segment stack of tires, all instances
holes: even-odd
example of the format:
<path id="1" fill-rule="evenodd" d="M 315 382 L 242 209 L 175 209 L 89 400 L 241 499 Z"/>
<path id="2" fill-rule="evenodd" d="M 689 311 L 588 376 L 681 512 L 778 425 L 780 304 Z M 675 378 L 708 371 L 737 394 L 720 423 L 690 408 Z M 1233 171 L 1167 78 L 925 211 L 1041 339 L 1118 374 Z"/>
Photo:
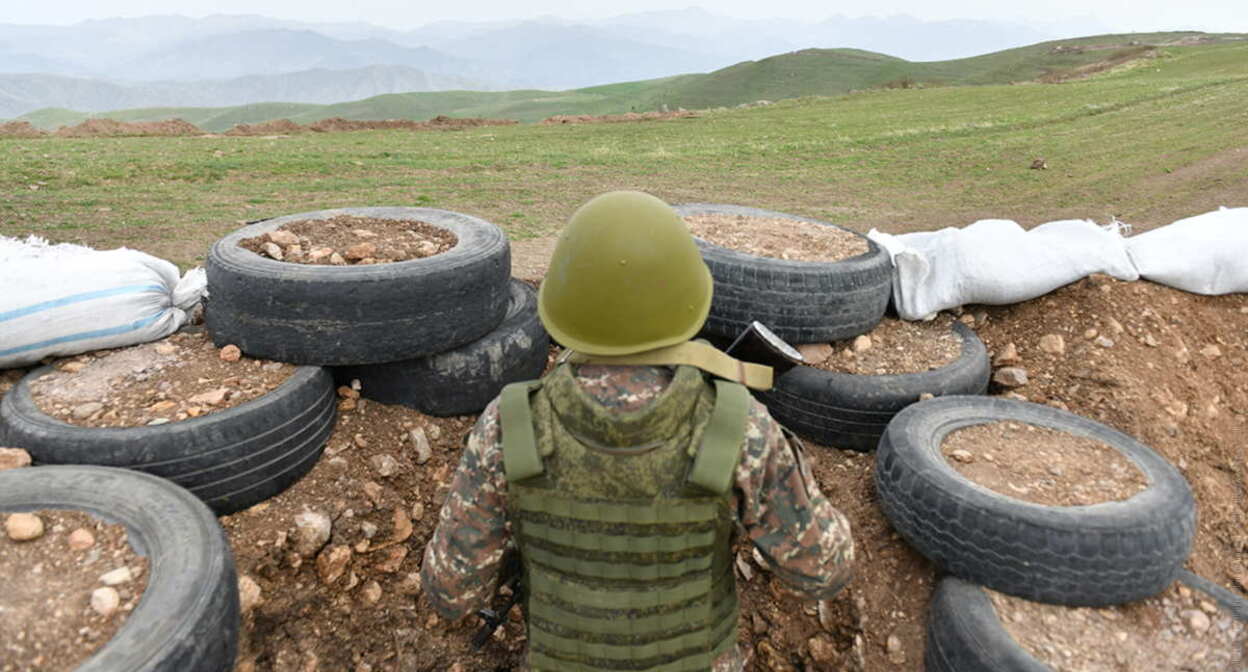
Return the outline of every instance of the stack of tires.
<path id="1" fill-rule="evenodd" d="M 250 356 L 300 365 L 284 383 L 265 395 L 221 412 L 161 425 L 120 428 L 91 428 L 68 424 L 44 414 L 35 403 L 28 383 L 51 371 L 47 367 L 30 372 L 0 403 L 0 432 L 5 444 L 25 448 L 37 465 L 87 464 L 132 469 L 168 479 L 197 495 L 219 516 L 242 510 L 284 491 L 313 468 L 333 431 L 338 407 L 334 381 L 360 380 L 362 395 L 386 403 L 401 403 L 436 416 L 479 413 L 507 382 L 538 377 L 546 364 L 550 342 L 537 317 L 535 291 L 510 277 L 510 248 L 505 234 L 493 224 L 463 214 L 423 208 L 355 208 L 304 213 L 253 223 L 214 243 L 206 263 L 210 294 L 205 309 L 205 323 L 216 346 L 234 345 Z M 459 240 L 451 250 L 428 258 L 365 266 L 315 266 L 275 261 L 238 246 L 241 240 L 260 236 L 292 221 L 326 219 L 339 215 L 422 221 L 449 231 Z"/>
<path id="2" fill-rule="evenodd" d="M 827 262 L 792 261 L 751 255 L 695 239 L 715 282 L 712 306 L 702 335 L 719 344 L 728 344 L 755 319 L 791 344 L 823 343 L 854 338 L 875 328 L 883 317 L 891 299 L 892 265 L 889 254 L 873 241 L 852 231 L 866 242 L 867 252 L 849 259 Z M 873 451 L 892 416 L 924 395 L 983 394 L 987 388 L 991 368 L 985 346 L 972 330 L 959 323 L 952 327 L 964 344 L 957 360 L 939 369 L 920 373 L 885 375 L 859 375 L 831 372 L 809 366 L 798 366 L 776 379 L 772 390 L 757 395 L 776 419 L 795 433 L 823 445 L 862 451 Z M 696 203 L 674 206 L 681 217 L 713 214 L 796 220 L 835 227 L 829 223 L 794 215 L 740 206 Z"/>
<path id="3" fill-rule="evenodd" d="M 255 223 L 224 237 L 213 246 L 207 264 L 210 296 L 204 318 L 215 345 L 235 344 L 248 355 L 299 364 L 327 366 L 339 382 L 359 380 L 362 396 L 382 402 L 402 404 L 432 415 L 462 415 L 480 412 L 506 383 L 539 376 L 547 360 L 549 339 L 537 318 L 535 291 L 528 285 L 510 277 L 510 245 L 503 231 L 493 224 L 464 214 L 427 208 L 377 207 L 328 210 L 291 215 Z M 238 245 L 243 239 L 259 237 L 292 221 L 329 219 L 340 215 L 423 222 L 450 232 L 458 241 L 449 251 L 422 259 L 361 266 L 302 265 L 265 258 Z"/>
<path id="4" fill-rule="evenodd" d="M 1055 408 L 994 397 L 955 396 L 929 400 L 910 406 L 896 415 L 879 443 L 874 477 L 882 510 L 903 538 L 944 572 L 929 612 L 925 669 L 931 672 L 1043 672 L 1051 669 L 1027 653 L 1006 631 L 981 586 L 1031 601 L 1068 606 L 1112 606 L 1156 595 L 1177 580 L 1206 593 L 1240 619 L 1248 619 L 1245 602 L 1182 569 L 1192 547 L 1196 519 L 1195 504 L 1190 488 L 1179 472 L 1150 448 L 1109 427 Z M 945 436 L 962 427 L 1005 420 L 1026 423 L 1100 441 L 1114 448 L 1142 472 L 1148 486 L 1128 499 L 1085 506 L 1048 506 L 1012 498 L 976 484 L 960 474 L 943 457 L 940 446 Z"/>

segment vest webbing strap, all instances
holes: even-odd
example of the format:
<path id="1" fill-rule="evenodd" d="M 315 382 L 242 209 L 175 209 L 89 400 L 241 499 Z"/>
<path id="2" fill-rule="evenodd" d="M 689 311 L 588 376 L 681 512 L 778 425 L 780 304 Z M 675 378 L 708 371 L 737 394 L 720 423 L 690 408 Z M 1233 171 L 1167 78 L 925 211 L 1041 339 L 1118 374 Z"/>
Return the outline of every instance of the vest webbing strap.
<path id="1" fill-rule="evenodd" d="M 529 394 L 541 387 L 541 381 L 525 381 L 506 385 L 500 394 L 499 407 L 500 428 L 502 433 L 504 470 L 507 481 L 513 483 L 537 476 L 543 473 L 544 469 L 536 443 Z"/>
<path id="2" fill-rule="evenodd" d="M 526 512 L 540 513 L 563 518 L 606 523 L 627 523 L 644 525 L 693 523 L 708 522 L 716 519 L 720 504 L 716 502 L 696 501 L 681 501 L 679 506 L 673 506 L 671 502 L 661 500 L 647 503 L 607 502 L 586 501 L 565 497 L 548 490 L 534 490 L 530 488 L 518 488 L 515 494 L 515 500 L 519 508 Z"/>
<path id="3" fill-rule="evenodd" d="M 638 670 L 634 668 L 628 672 L 705 672 L 709 669 L 713 660 L 727 651 L 736 644 L 735 623 L 733 631 L 726 635 L 709 655 L 682 659 L 672 662 Z M 602 668 L 554 658 L 532 650 L 529 655 L 530 669 L 536 672 L 558 671 L 563 672 L 602 672 Z"/>
<path id="4" fill-rule="evenodd" d="M 767 366 L 740 361 L 706 343 L 694 341 L 688 341 L 678 344 L 635 354 L 616 356 L 590 355 L 578 352 L 570 352 L 565 361 L 578 364 L 623 365 L 690 365 L 723 379 L 736 382 L 756 390 L 770 390 L 773 385 L 773 369 Z"/>
<path id="5" fill-rule="evenodd" d="M 533 647 L 548 652 L 595 659 L 632 661 L 663 656 L 681 656 L 674 662 L 687 664 L 693 660 L 701 659 L 704 671 L 709 669 L 713 654 L 700 646 L 707 640 L 704 632 L 695 632 L 643 644 L 618 645 L 598 643 L 563 637 L 535 628 L 530 628 L 529 639 Z M 713 631 L 717 637 L 724 637 L 731 632 L 737 621 L 735 613 L 732 617 L 715 624 Z"/>
<path id="6" fill-rule="evenodd" d="M 642 536 L 580 531 L 554 527 L 531 521 L 522 521 L 520 536 L 576 549 L 614 553 L 644 554 L 675 553 L 711 546 L 715 539 L 715 530 L 668 536 L 646 535 Z"/>
<path id="7" fill-rule="evenodd" d="M 671 579 L 680 577 L 692 572 L 711 569 L 712 559 L 710 555 L 695 556 L 675 562 L 643 564 L 595 561 L 569 557 L 536 547 L 525 550 L 529 560 L 565 573 L 582 577 L 651 582 L 661 579 Z"/>
<path id="8" fill-rule="evenodd" d="M 658 609 L 670 605 L 688 601 L 709 594 L 712 588 L 712 579 L 705 575 L 659 590 L 652 589 L 630 590 L 600 589 L 561 579 L 550 571 L 530 565 L 531 595 L 533 600 L 541 600 L 543 595 L 549 595 L 561 601 L 572 604 L 583 603 L 591 604 L 598 608 L 620 610 Z"/>
<path id="9" fill-rule="evenodd" d="M 714 408 L 704 431 L 703 440 L 693 463 L 688 481 L 710 492 L 718 494 L 726 493 L 732 485 L 744 440 L 750 401 L 750 395 L 745 387 L 728 381 L 716 380 L 716 400 Z"/>
<path id="10" fill-rule="evenodd" d="M 706 606 L 699 603 L 670 612 L 634 618 L 588 618 L 583 615 L 571 612 L 547 601 L 532 601 L 529 606 L 529 617 L 557 623 L 576 623 L 576 629 L 593 634 L 625 636 L 669 632 L 689 627 L 696 624 L 706 616 Z M 737 616 L 738 604 L 735 594 L 731 593 L 726 599 L 722 599 L 711 615 L 714 623 L 720 623 L 722 619 Z"/>

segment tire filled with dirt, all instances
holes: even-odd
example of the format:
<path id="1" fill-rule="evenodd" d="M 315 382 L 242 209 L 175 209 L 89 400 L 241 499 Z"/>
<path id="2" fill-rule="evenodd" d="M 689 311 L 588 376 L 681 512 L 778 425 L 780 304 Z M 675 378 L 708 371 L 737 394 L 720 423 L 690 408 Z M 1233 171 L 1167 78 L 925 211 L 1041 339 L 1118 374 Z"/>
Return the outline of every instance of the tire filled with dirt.
<path id="1" fill-rule="evenodd" d="M 496 328 L 481 338 L 464 346 L 423 358 L 366 366 L 333 367 L 337 383 L 344 386 L 358 379 L 363 397 L 388 404 L 401 404 L 430 415 L 441 416 L 467 415 L 481 412 L 507 383 L 539 378 L 546 365 L 551 340 L 538 318 L 536 292 L 529 284 L 513 279 L 510 284 L 510 298 L 504 319 Z"/>
<path id="2" fill-rule="evenodd" d="M 1072 606 L 1098 606 L 1118 604 L 1154 595 L 1175 580 L 1192 547 L 1196 520 L 1195 503 L 1189 486 L 1179 471 L 1145 445 L 1102 424 L 1051 407 L 993 397 L 939 397 L 915 404 L 898 413 L 882 436 L 876 458 L 875 481 L 881 507 L 891 524 L 915 549 L 950 574 L 1008 594 L 1034 601 Z M 1007 496 L 966 477 L 952 466 L 940 449 L 949 436 L 964 428 L 973 429 L 996 422 L 1019 423 L 1093 442 L 1126 465 L 1137 480 L 1125 499 L 1073 505 L 1047 505 L 1020 498 L 1032 488 L 1012 483 Z M 953 458 L 984 463 L 987 457 L 954 453 Z M 1065 479 L 1049 474 L 1043 482 L 1057 486 Z"/>
<path id="3" fill-rule="evenodd" d="M 229 234 L 214 244 L 206 262 L 210 298 L 205 307 L 205 321 L 216 345 L 236 344 L 248 355 L 298 364 L 353 365 L 389 362 L 430 355 L 474 341 L 498 325 L 506 311 L 509 297 L 510 249 L 506 235 L 494 224 L 464 214 L 427 208 L 375 207 L 315 211 L 261 221 Z M 424 257 L 394 261 L 358 255 L 379 253 L 375 235 L 367 236 L 341 253 L 319 255 L 319 249 L 303 250 L 299 241 L 282 246 L 272 241 L 298 225 L 346 219 L 424 224 L 452 236 L 455 242 L 449 250 Z M 272 252 L 259 255 L 245 244 Z"/>
<path id="4" fill-rule="evenodd" d="M 1051 672 L 1062 669 L 1143 669 L 1173 671 L 1201 669 L 1233 669 L 1248 644 L 1248 602 L 1184 569 L 1175 583 L 1160 594 L 1125 606 L 1096 609 L 1063 607 L 1033 603 L 1003 595 L 951 576 L 941 579 L 929 608 L 924 659 L 926 672 Z"/>
<path id="5" fill-rule="evenodd" d="M 714 284 L 713 302 L 702 333 L 714 341 L 732 340 L 755 319 L 792 344 L 827 342 L 848 338 L 870 331 L 881 319 L 891 296 L 891 261 L 887 252 L 861 234 L 818 220 L 743 206 L 695 203 L 673 206 L 677 213 L 688 221 L 707 217 L 729 222 L 735 219 L 772 221 L 787 220 L 794 226 L 832 227 L 837 234 L 855 239 L 863 251 L 851 257 L 829 261 L 810 261 L 761 256 L 711 243 L 698 236 L 697 227 L 691 227 L 703 258 L 710 269 Z"/>
<path id="6" fill-rule="evenodd" d="M 285 381 L 260 396 L 229 408 L 175 421 L 163 419 L 139 426 L 94 426 L 72 423 L 43 411 L 33 392 L 54 378 L 71 375 L 63 368 L 43 367 L 28 374 L 0 402 L 0 421 L 8 443 L 26 449 L 36 465 L 77 464 L 128 468 L 169 479 L 198 496 L 219 515 L 235 512 L 260 502 L 286 489 L 309 471 L 317 461 L 334 426 L 337 401 L 330 372 L 322 367 L 296 367 Z M 103 410 L 99 402 L 80 406 L 95 409 L 95 418 Z M 67 418 L 88 423 L 86 412 Z M 163 347 L 168 344 L 146 344 L 134 350 Z M 122 356 L 126 351 L 117 351 L 107 356 Z"/>
<path id="7" fill-rule="evenodd" d="M 861 451 L 874 451 L 887 425 L 897 413 L 926 395 L 938 396 L 983 394 L 987 389 L 992 368 L 985 346 L 972 329 L 956 321 L 946 328 L 958 343 L 952 360 L 933 369 L 905 373 L 871 374 L 846 373 L 813 366 L 797 366 L 777 378 L 772 390 L 756 394 L 779 422 L 799 435 L 822 445 Z M 830 358 L 841 357 L 840 353 L 833 353 Z"/>
<path id="8" fill-rule="evenodd" d="M 82 672 L 225 672 L 234 668 L 239 632 L 239 602 L 237 577 L 231 551 L 222 529 L 210 510 L 192 494 L 164 479 L 128 470 L 89 466 L 53 466 L 21 468 L 0 472 L 0 513 L 58 510 L 86 512 L 106 522 L 124 524 L 130 547 L 148 561 L 146 586 L 141 599 L 114 636 L 73 670 Z"/>

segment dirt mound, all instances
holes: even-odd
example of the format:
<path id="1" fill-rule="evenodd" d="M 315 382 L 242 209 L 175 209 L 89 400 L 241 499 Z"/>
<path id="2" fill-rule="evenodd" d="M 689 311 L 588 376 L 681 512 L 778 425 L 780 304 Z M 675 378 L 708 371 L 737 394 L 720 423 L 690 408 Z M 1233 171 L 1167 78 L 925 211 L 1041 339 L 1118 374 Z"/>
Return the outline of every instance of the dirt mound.
<path id="1" fill-rule="evenodd" d="M 350 120 L 339 117 L 334 117 L 315 122 L 307 126 L 314 132 L 344 132 L 368 130 L 423 130 L 425 123 L 408 120 L 394 120 L 372 121 Z"/>
<path id="2" fill-rule="evenodd" d="M 344 132 L 368 130 L 409 130 L 413 131 L 430 130 L 456 130 L 465 128 L 498 125 L 513 125 L 519 123 L 513 120 L 474 118 L 453 118 L 440 115 L 427 121 L 419 121 L 394 119 L 377 121 L 359 120 L 350 120 L 339 117 L 320 120 L 307 127 L 316 132 Z"/>
<path id="3" fill-rule="evenodd" d="M 438 129 L 455 129 L 487 126 L 510 125 L 518 124 L 516 120 L 500 119 L 474 118 L 453 118 L 442 115 L 438 115 L 427 122 L 429 128 Z"/>
<path id="4" fill-rule="evenodd" d="M 239 123 L 224 134 L 228 136 L 258 136 L 298 134 L 309 131 L 308 127 L 298 124 L 288 119 L 281 119 L 252 124 Z"/>
<path id="5" fill-rule="evenodd" d="M 11 121 L 9 122 L 0 123 L 0 137 L 9 137 L 26 138 L 41 137 L 47 135 L 47 133 L 35 127 L 27 121 Z"/>
<path id="6" fill-rule="evenodd" d="M 641 113 L 632 112 L 623 114 L 609 115 L 557 115 L 549 117 L 540 123 L 545 124 L 613 123 L 663 120 L 686 118 L 697 118 L 698 114 L 689 110 L 679 109 L 674 111 L 662 112 L 656 111 Z"/>
<path id="7" fill-rule="evenodd" d="M 1193 295 L 1145 281 L 1129 283 L 1095 275 L 1036 300 L 1005 308 L 987 308 L 988 324 L 978 332 L 991 350 L 1015 342 L 1031 381 L 1017 391 L 1032 401 L 1059 406 L 1102 422 L 1141 440 L 1179 468 L 1191 485 L 1199 504 L 1199 527 L 1189 569 L 1225 586 L 1248 581 L 1248 468 L 1242 438 L 1248 425 L 1248 295 L 1209 297 Z M 1065 347 L 1060 355 L 1040 350 L 1039 338 L 1047 333 L 1062 335 Z"/>
<path id="8" fill-rule="evenodd" d="M 186 121 L 179 119 L 175 119 L 153 122 L 128 122 L 99 118 L 86 120 L 76 126 L 63 126 L 55 131 L 55 135 L 62 137 L 108 137 L 153 136 L 167 137 L 197 135 L 202 135 L 203 131 Z"/>
<path id="9" fill-rule="evenodd" d="M 186 136 L 203 135 L 204 131 L 184 120 L 177 118 L 158 122 L 143 122 L 131 124 L 144 131 L 144 135 L 173 137 L 174 136 Z"/>

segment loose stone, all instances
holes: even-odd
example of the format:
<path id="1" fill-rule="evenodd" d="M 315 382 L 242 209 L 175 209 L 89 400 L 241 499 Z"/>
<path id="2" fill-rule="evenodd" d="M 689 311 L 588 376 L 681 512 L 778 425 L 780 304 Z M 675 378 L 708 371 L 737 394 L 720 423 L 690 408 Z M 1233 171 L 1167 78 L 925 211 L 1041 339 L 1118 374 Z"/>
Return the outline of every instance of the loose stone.
<path id="1" fill-rule="evenodd" d="M 240 575 L 238 579 L 238 587 L 240 602 L 240 610 L 242 614 L 247 614 L 262 602 L 262 590 L 256 581 L 248 575 Z"/>
<path id="2" fill-rule="evenodd" d="M 266 237 L 269 242 L 283 246 L 288 246 L 298 244 L 299 240 L 298 236 L 293 232 L 282 230 L 277 230 L 266 233 Z"/>
<path id="3" fill-rule="evenodd" d="M 370 459 L 370 463 L 379 476 L 384 477 L 388 477 L 396 474 L 399 470 L 399 463 L 394 457 L 388 454 L 375 455 Z"/>
<path id="4" fill-rule="evenodd" d="M 14 513 L 9 516 L 5 523 L 6 532 L 11 540 L 18 541 L 29 541 L 37 539 L 44 534 L 44 523 L 37 515 L 30 513 Z"/>
<path id="5" fill-rule="evenodd" d="M 95 538 L 92 532 L 84 528 L 78 528 L 69 534 L 67 541 L 70 548 L 74 550 L 85 550 L 91 547 L 95 544 Z"/>
<path id="6" fill-rule="evenodd" d="M 377 247 L 375 243 L 365 242 L 350 246 L 345 252 L 345 259 L 357 261 L 376 256 Z"/>
<path id="7" fill-rule="evenodd" d="M 361 590 L 361 594 L 366 603 L 375 604 L 382 598 L 382 589 L 380 585 L 377 581 L 370 581 L 365 584 Z"/>
<path id="8" fill-rule="evenodd" d="M 994 359 L 994 365 L 1001 367 L 1015 365 L 1021 362 L 1017 347 L 1013 341 L 1006 344 Z"/>
<path id="9" fill-rule="evenodd" d="M 803 344 L 795 346 L 807 364 L 816 364 L 826 360 L 834 353 L 834 348 L 829 343 L 816 343 L 812 344 Z"/>
<path id="10" fill-rule="evenodd" d="M 100 582 L 107 586 L 115 586 L 130 582 L 133 578 L 131 571 L 128 567 L 123 566 L 108 572 L 99 577 Z"/>
<path id="11" fill-rule="evenodd" d="M 89 418 L 103 409 L 103 404 L 98 402 L 89 402 L 73 407 L 72 416 L 77 419 L 84 420 Z"/>
<path id="12" fill-rule="evenodd" d="M 1204 612 L 1197 610 L 1187 610 L 1181 613 L 1188 627 L 1196 634 L 1201 634 L 1207 631 L 1211 625 L 1210 620 Z"/>
<path id="13" fill-rule="evenodd" d="M 324 584 L 332 584 L 342 576 L 352 556 L 352 551 L 348 546 L 340 545 L 330 545 L 319 554 L 316 562 L 318 574 Z"/>
<path id="14" fill-rule="evenodd" d="M 220 359 L 227 362 L 237 362 L 241 357 L 241 351 L 239 347 L 233 344 L 229 344 L 221 348 L 219 355 Z"/>
<path id="15" fill-rule="evenodd" d="M 997 370 L 993 376 L 993 381 L 1005 387 L 1014 388 L 1025 386 L 1028 382 L 1028 377 L 1026 369 L 1019 367 L 1006 367 Z"/>
<path id="16" fill-rule="evenodd" d="M 950 456 L 956 460 L 963 463 L 970 463 L 974 461 L 974 457 L 972 453 L 964 449 L 958 449 L 951 452 Z"/>
<path id="17" fill-rule="evenodd" d="M 295 551 L 303 557 L 310 557 L 318 552 L 329 540 L 332 530 L 332 524 L 330 518 L 325 514 L 318 511 L 307 510 L 296 515 L 294 520 L 296 528 L 294 543 Z"/>
<path id="18" fill-rule="evenodd" d="M 28 466 L 31 464 L 31 457 L 28 452 L 22 449 L 14 448 L 0 448 L 0 471 Z"/>
<path id="19" fill-rule="evenodd" d="M 91 595 L 90 602 L 92 609 L 104 617 L 108 617 L 115 613 L 120 605 L 120 595 L 113 587 L 102 587 L 93 591 Z"/>
<path id="20" fill-rule="evenodd" d="M 413 445 L 417 454 L 416 459 L 416 464 L 425 464 L 431 458 L 432 452 L 428 438 L 423 428 L 412 429 L 410 434 Z"/>
<path id="21" fill-rule="evenodd" d="M 1039 346 L 1041 350 L 1047 353 L 1055 355 L 1061 355 L 1065 353 L 1065 345 L 1064 338 L 1059 334 L 1051 333 L 1041 336 L 1039 342 Z"/>

